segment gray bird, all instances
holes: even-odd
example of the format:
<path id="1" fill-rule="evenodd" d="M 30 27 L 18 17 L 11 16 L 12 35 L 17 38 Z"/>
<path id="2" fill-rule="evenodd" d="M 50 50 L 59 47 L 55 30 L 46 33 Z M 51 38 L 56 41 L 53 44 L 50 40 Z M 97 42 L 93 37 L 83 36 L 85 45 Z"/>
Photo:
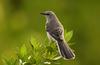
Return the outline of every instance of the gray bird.
<path id="1" fill-rule="evenodd" d="M 75 55 L 69 46 L 66 42 L 64 38 L 64 30 L 63 26 L 58 19 L 54 12 L 50 11 L 47 11 L 40 13 L 46 17 L 46 30 L 48 37 L 54 39 L 57 43 L 58 49 L 60 53 L 61 56 L 65 59 L 74 59 L 75 57 Z"/>

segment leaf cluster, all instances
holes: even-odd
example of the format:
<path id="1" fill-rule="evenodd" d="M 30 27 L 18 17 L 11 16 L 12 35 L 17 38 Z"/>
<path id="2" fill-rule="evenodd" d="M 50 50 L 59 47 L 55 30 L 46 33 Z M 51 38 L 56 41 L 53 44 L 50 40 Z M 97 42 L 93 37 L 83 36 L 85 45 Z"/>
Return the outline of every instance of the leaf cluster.
<path id="1" fill-rule="evenodd" d="M 55 42 L 49 42 L 47 38 L 44 40 L 40 42 L 41 41 L 37 41 L 39 40 L 34 38 L 36 37 L 32 37 L 30 41 L 26 44 L 24 44 L 20 47 L 19 48 L 17 52 L 16 51 L 16 56 L 14 57 L 6 58 L 8 57 L 3 57 L 3 61 L 5 65 L 42 65 L 47 64 L 45 65 L 50 64 L 52 65 L 53 64 L 59 64 L 60 62 L 58 61 L 62 59 L 60 55 L 59 54 L 58 49 Z M 73 31 L 67 32 L 65 30 L 65 38 L 67 41 L 68 43 L 70 41 L 73 35 Z"/>

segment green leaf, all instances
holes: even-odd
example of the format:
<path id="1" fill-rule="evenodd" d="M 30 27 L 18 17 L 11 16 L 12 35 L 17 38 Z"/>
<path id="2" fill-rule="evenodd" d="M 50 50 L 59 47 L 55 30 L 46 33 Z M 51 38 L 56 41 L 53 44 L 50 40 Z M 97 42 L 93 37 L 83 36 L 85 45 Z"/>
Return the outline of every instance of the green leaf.
<path id="1" fill-rule="evenodd" d="M 52 47 L 48 46 L 47 47 L 47 52 L 53 53 L 52 52 L 54 51 Z"/>
<path id="2" fill-rule="evenodd" d="M 23 44 L 20 50 L 20 55 L 23 57 L 27 55 L 27 49 L 25 45 L 26 44 Z"/>
<path id="3" fill-rule="evenodd" d="M 15 65 L 17 63 L 17 59 L 12 57 L 8 58 L 10 57 L 3 57 L 2 62 L 3 60 L 4 65 Z"/>
<path id="4" fill-rule="evenodd" d="M 33 65 L 30 63 L 26 63 L 23 65 Z"/>
<path id="5" fill-rule="evenodd" d="M 58 56 L 58 57 L 53 58 L 53 60 L 58 60 L 62 58 L 62 56 Z"/>
<path id="6" fill-rule="evenodd" d="M 65 32 L 65 38 L 67 41 L 68 43 L 70 41 L 73 35 L 73 31 L 68 31 L 70 32 Z"/>
<path id="7" fill-rule="evenodd" d="M 72 42 L 67 44 L 71 45 L 74 45 L 76 43 Z"/>

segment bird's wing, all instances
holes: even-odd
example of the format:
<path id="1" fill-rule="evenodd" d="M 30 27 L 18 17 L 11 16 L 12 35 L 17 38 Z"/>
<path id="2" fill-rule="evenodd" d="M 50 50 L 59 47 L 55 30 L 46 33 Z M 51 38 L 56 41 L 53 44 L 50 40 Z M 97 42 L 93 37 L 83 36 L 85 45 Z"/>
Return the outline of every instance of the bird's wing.
<path id="1" fill-rule="evenodd" d="M 59 27 L 57 28 L 56 28 L 49 32 L 49 33 L 54 39 L 59 41 L 62 40 L 63 40 L 63 30 Z"/>

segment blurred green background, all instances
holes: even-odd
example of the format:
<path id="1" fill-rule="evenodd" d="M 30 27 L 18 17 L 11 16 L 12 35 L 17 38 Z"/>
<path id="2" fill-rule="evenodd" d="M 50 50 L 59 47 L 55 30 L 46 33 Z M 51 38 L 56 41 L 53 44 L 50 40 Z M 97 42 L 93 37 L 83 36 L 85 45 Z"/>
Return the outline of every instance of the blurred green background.
<path id="1" fill-rule="evenodd" d="M 17 47 L 24 43 L 28 40 L 30 39 L 30 37 L 32 34 L 36 36 L 35 37 L 39 38 L 40 34 L 41 36 L 41 33 L 44 38 L 46 36 L 45 29 L 45 18 L 38 13 L 45 11 L 46 10 L 51 10 L 55 12 L 63 25 L 65 26 L 63 27 L 69 31 L 72 30 L 74 30 L 74 35 L 72 39 L 75 43 L 76 44 L 71 47 L 75 50 L 76 56 L 76 60 L 72 61 L 62 61 L 62 64 L 60 65 L 99 65 L 100 63 L 100 26 L 100 1 L 98 0 L 0 0 L 0 56 L 4 54 L 9 55 L 13 55 L 14 51 L 16 48 Z M 1 64 L 0 65 L 3 65 L 1 61 L 2 59 L 0 61 Z"/>

